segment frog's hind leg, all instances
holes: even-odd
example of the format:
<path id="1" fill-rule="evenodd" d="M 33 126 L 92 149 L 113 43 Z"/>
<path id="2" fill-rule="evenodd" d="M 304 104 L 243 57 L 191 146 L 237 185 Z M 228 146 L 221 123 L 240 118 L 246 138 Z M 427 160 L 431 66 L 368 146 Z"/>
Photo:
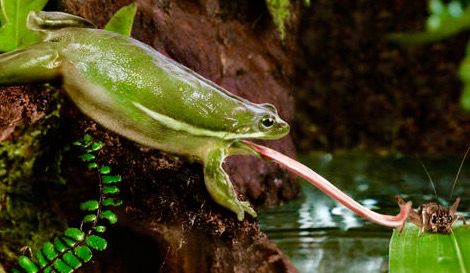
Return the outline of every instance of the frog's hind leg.
<path id="1" fill-rule="evenodd" d="M 255 217 L 257 216 L 256 212 L 251 207 L 248 202 L 238 200 L 237 195 L 230 179 L 223 169 L 222 164 L 225 158 L 228 154 L 228 151 L 224 148 L 218 148 L 209 152 L 204 166 L 205 184 L 209 193 L 215 202 L 224 207 L 236 213 L 238 220 L 243 221 L 245 212 Z"/>
<path id="2" fill-rule="evenodd" d="M 45 82 L 59 77 L 61 64 L 59 54 L 47 43 L 42 43 L 26 49 L 18 50 L 2 54 L 0 54 L 0 86 L 23 84 L 37 82 Z"/>

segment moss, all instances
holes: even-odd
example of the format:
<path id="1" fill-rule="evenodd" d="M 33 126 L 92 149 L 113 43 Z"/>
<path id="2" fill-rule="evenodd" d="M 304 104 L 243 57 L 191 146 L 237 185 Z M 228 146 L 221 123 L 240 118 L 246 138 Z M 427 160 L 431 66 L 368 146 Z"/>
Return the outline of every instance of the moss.
<path id="1" fill-rule="evenodd" d="M 284 40 L 286 31 L 286 23 L 291 15 L 291 0 L 266 0 L 266 4 L 269 11 L 276 26 L 282 40 Z M 311 3 L 310 0 L 303 0 L 303 4 L 305 7 L 309 7 Z"/>
<path id="2" fill-rule="evenodd" d="M 283 40 L 285 36 L 286 26 L 286 22 L 287 20 L 290 16 L 290 0 L 266 0 L 266 3 L 269 11 L 278 30 L 282 40 Z"/>
<path id="3" fill-rule="evenodd" d="M 19 249 L 26 246 L 35 247 L 42 242 L 47 240 L 59 229 L 63 229 L 63 225 L 55 220 L 43 199 L 33 191 L 34 186 L 37 179 L 35 175 L 38 163 L 47 149 L 44 148 L 58 124 L 61 99 L 56 92 L 51 98 L 46 115 L 32 125 L 23 125 L 15 130 L 13 140 L 0 142 L 0 259 L 0 263 L 7 267 L 16 261 Z"/>

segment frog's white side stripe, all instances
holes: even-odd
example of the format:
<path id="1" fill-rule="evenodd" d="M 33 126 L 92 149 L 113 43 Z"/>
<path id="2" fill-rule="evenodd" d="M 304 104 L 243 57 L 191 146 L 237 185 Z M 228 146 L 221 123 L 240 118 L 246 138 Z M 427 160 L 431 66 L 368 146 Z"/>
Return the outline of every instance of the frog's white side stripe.
<path id="1" fill-rule="evenodd" d="M 187 123 L 180 121 L 174 119 L 165 115 L 158 113 L 146 107 L 141 104 L 136 102 L 131 103 L 140 110 L 145 113 L 152 118 L 156 120 L 161 124 L 171 129 L 179 131 L 184 131 L 189 133 L 193 135 L 202 136 L 207 136 L 219 138 L 227 140 L 231 139 L 248 138 L 253 138 L 262 137 L 265 135 L 261 132 L 256 132 L 248 134 L 237 134 L 232 132 L 214 131 L 209 130 L 196 127 Z"/>

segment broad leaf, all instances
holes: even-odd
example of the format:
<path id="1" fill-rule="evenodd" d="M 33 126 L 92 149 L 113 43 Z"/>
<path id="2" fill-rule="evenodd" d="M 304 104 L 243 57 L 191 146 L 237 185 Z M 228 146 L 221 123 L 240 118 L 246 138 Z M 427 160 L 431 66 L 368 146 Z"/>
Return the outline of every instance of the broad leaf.
<path id="1" fill-rule="evenodd" d="M 428 5 L 429 16 L 426 22 L 426 30 L 421 32 L 407 33 L 393 33 L 388 35 L 389 39 L 404 45 L 413 46 L 420 45 L 444 39 L 466 30 L 470 30 L 470 5 L 465 1 L 453 0 L 445 3 L 441 0 L 429 0 L 429 7 Z M 466 55 L 459 68 L 459 75 L 464 85 L 460 103 L 463 109 L 470 111 L 470 52 L 469 45 L 467 45 Z"/>
<path id="2" fill-rule="evenodd" d="M 460 79 L 463 83 L 463 92 L 461 96 L 461 104 L 462 108 L 468 111 L 470 111 L 470 41 L 468 44 L 467 42 L 466 54 L 464 59 L 460 65 L 459 70 L 459 75 Z"/>
<path id="3" fill-rule="evenodd" d="M 133 24 L 135 15 L 137 10 L 137 5 L 134 3 L 133 3 L 118 10 L 106 25 L 104 29 L 110 31 L 121 34 L 126 36 L 130 36 L 132 29 Z"/>
<path id="4" fill-rule="evenodd" d="M 453 233 L 449 234 L 438 234 L 425 232 L 422 236 L 418 236 L 419 228 L 409 223 L 401 234 L 394 230 L 390 244 L 389 253 L 389 259 L 390 273 L 470 273 L 470 226 L 458 226 L 453 228 Z"/>
<path id="5" fill-rule="evenodd" d="M 470 7 L 463 8 L 463 4 L 455 0 L 446 5 L 440 0 L 429 0 L 429 16 L 426 23 L 426 30 L 421 32 L 407 33 L 395 33 L 388 35 L 388 38 L 393 41 L 406 45 L 419 45 L 444 39 L 454 35 L 462 31 L 470 29 Z"/>
<path id="6" fill-rule="evenodd" d="M 26 22 L 28 13 L 31 11 L 38 11 L 43 9 L 48 0 L 0 0 L 0 51 L 11 51 L 34 43 L 39 40 L 37 34 L 27 29 Z"/>

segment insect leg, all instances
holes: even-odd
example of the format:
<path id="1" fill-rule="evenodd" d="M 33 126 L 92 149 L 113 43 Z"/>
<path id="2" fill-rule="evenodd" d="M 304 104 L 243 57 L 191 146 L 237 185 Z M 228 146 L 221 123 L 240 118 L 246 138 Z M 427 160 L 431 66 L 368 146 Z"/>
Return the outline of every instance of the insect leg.
<path id="1" fill-rule="evenodd" d="M 458 221 L 458 220 L 462 220 L 463 224 L 466 225 L 467 225 L 467 223 L 464 215 L 457 215 L 452 223 L 452 225 Z"/>
<path id="2" fill-rule="evenodd" d="M 429 219 L 427 218 L 429 218 L 425 210 L 423 208 L 421 215 L 421 221 L 419 227 L 420 225 L 420 230 L 418 234 L 418 236 L 422 236 L 422 234 L 423 234 L 425 230 L 426 224 L 427 223 Z"/>

